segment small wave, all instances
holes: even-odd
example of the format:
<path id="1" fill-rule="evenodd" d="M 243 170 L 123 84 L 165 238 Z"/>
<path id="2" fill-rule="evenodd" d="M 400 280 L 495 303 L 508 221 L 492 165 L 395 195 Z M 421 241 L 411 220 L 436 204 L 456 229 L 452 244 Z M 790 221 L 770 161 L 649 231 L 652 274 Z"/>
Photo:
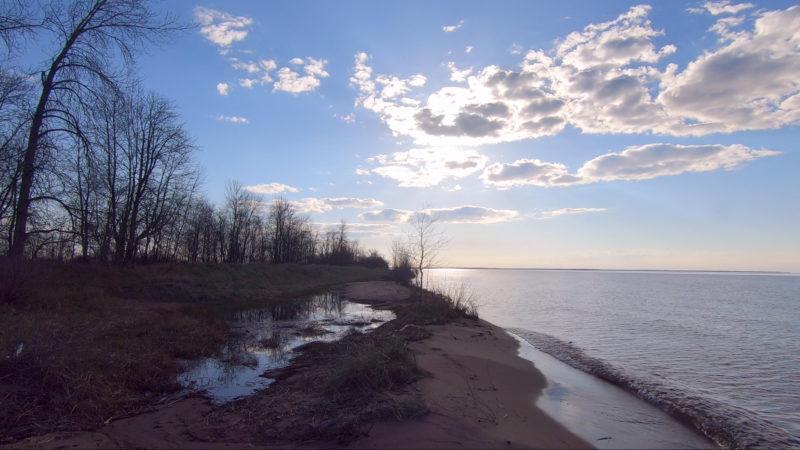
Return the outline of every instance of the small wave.
<path id="1" fill-rule="evenodd" d="M 510 328 L 509 330 L 538 349 L 555 357 L 571 366 L 623 388 L 668 413 L 679 420 L 696 428 L 721 446 L 731 448 L 783 448 L 800 446 L 800 441 L 772 423 L 757 416 L 748 410 L 696 395 L 666 385 L 658 381 L 634 376 L 599 359 L 585 354 L 580 348 L 549 335 L 522 329 Z"/>

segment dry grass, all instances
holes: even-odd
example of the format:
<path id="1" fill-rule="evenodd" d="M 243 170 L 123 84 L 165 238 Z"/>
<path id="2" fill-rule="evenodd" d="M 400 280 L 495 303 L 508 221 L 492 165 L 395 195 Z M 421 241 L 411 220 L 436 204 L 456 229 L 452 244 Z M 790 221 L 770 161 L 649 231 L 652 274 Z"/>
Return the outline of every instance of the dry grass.
<path id="1" fill-rule="evenodd" d="M 364 435 L 377 420 L 418 418 L 428 411 L 419 392 L 413 387 L 413 383 L 426 375 L 418 368 L 408 343 L 430 336 L 426 325 L 442 324 L 455 320 L 476 320 L 477 316 L 473 302 L 465 289 L 446 294 L 420 290 L 407 301 L 396 303 L 373 303 L 374 307 L 392 309 L 398 317 L 368 333 L 351 332 L 338 342 L 319 342 L 308 344 L 297 349 L 298 353 L 291 366 L 266 374 L 277 381 L 270 387 L 252 396 L 229 404 L 215 411 L 201 424 L 195 424 L 192 434 L 201 439 L 211 441 L 229 441 L 243 438 L 249 441 L 290 446 L 299 442 L 317 441 L 347 443 Z"/>
<path id="2" fill-rule="evenodd" d="M 201 424 L 192 430 L 192 434 L 202 439 L 212 441 L 241 440 L 244 435 L 250 441 L 288 444 L 313 440 L 317 441 L 345 443 L 362 436 L 375 421 L 383 419 L 400 419 L 418 417 L 427 413 L 427 409 L 418 394 L 409 387 L 423 375 L 417 367 L 413 355 L 402 338 L 387 331 L 378 330 L 365 334 L 353 332 L 336 342 L 307 344 L 290 367 L 268 374 L 278 379 L 271 387 L 252 396 L 229 404 L 214 412 Z"/>
<path id="3" fill-rule="evenodd" d="M 178 359 L 191 359 L 214 354 L 230 335 L 227 318 L 236 310 L 277 301 L 339 283 L 383 277 L 383 272 L 362 268 L 283 265 L 205 265 L 163 264 L 124 268 L 78 264 L 60 264 L 49 262 L 28 262 L 23 272 L 13 274 L 19 284 L 7 285 L 5 276 L 0 279 L 0 292 L 12 292 L 0 305 L 0 442 L 55 430 L 96 428 L 111 418 L 141 411 L 177 389 Z"/>

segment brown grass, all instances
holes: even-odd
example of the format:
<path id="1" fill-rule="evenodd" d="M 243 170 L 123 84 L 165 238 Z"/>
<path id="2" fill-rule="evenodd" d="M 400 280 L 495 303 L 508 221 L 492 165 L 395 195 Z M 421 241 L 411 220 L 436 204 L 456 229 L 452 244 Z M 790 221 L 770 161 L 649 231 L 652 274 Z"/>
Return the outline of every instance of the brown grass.
<path id="1" fill-rule="evenodd" d="M 466 294 L 454 294 L 457 298 L 427 291 L 421 291 L 405 301 L 397 303 L 373 303 L 374 307 L 392 309 L 398 317 L 368 333 L 351 332 L 338 342 L 318 342 L 297 348 L 298 354 L 291 366 L 266 374 L 277 381 L 269 388 L 244 399 L 233 402 L 213 412 L 200 424 L 195 424 L 191 432 L 195 437 L 214 442 L 245 438 L 253 442 L 293 445 L 299 442 L 315 441 L 347 443 L 365 434 L 377 420 L 418 418 L 429 411 L 413 383 L 426 375 L 418 368 L 409 342 L 429 337 L 425 325 L 442 324 L 455 320 L 475 320 L 477 316 L 473 304 Z"/>
<path id="2" fill-rule="evenodd" d="M 364 434 L 370 425 L 379 419 L 420 417 L 428 411 L 421 399 L 409 386 L 423 375 L 417 367 L 413 355 L 402 337 L 379 329 L 374 332 L 365 334 L 354 332 L 335 342 L 307 344 L 289 367 L 268 374 L 278 379 L 271 387 L 252 396 L 229 404 L 215 411 L 201 424 L 197 424 L 191 434 L 204 440 L 221 441 L 245 438 L 252 441 L 276 443 L 296 443 L 310 440 L 348 442 Z"/>
<path id="3" fill-rule="evenodd" d="M 277 301 L 332 285 L 351 281 L 381 278 L 385 272 L 355 267 L 276 265 L 215 265 L 161 264 L 124 268 L 83 264 L 61 264 L 49 262 L 28 262 L 23 273 L 14 274 L 19 283 L 9 287 L 1 277 L 0 293 L 10 291 L 12 300 L 0 304 L 0 442 L 55 430 L 96 428 L 111 418 L 141 411 L 177 389 L 178 359 L 191 359 L 214 354 L 230 335 L 227 318 L 236 310 Z"/>

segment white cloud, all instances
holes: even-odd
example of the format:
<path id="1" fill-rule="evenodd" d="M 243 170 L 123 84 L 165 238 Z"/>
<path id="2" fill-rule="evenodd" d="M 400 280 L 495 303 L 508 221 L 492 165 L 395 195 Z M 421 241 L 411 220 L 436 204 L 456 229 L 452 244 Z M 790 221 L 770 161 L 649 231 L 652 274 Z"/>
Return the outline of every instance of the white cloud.
<path id="1" fill-rule="evenodd" d="M 495 163 L 486 168 L 481 176 L 485 184 L 501 189 L 507 189 L 515 186 L 528 185 L 544 187 L 579 184 L 582 180 L 578 177 L 569 173 L 565 164 L 546 162 L 536 159 L 521 159 L 507 164 Z"/>
<path id="2" fill-rule="evenodd" d="M 232 63 L 232 67 L 235 69 L 244 71 L 252 74 L 257 73 L 261 71 L 259 64 L 255 62 L 245 62 L 236 60 Z"/>
<path id="3" fill-rule="evenodd" d="M 464 20 L 460 20 L 457 24 L 453 25 L 448 25 L 442 26 L 442 31 L 443 31 L 447 33 L 451 33 L 456 31 L 463 27 L 464 23 Z"/>
<path id="4" fill-rule="evenodd" d="M 417 214 L 424 214 L 444 223 L 461 223 L 484 224 L 496 223 L 510 221 L 520 216 L 517 210 L 510 210 L 498 209 L 469 205 L 446 208 L 431 208 L 423 210 L 418 213 L 410 210 L 386 209 L 365 212 L 359 215 L 361 219 L 368 222 L 391 223 L 407 223 Z"/>
<path id="5" fill-rule="evenodd" d="M 473 150 L 460 150 L 453 148 L 416 148 L 408 151 L 396 152 L 389 155 L 378 155 L 367 160 L 378 166 L 369 170 L 362 169 L 357 173 L 362 175 L 370 173 L 394 180 L 402 187 L 424 187 L 435 186 L 448 179 L 459 179 L 481 171 L 487 163 L 487 158 Z"/>
<path id="6" fill-rule="evenodd" d="M 526 185 L 542 187 L 552 187 L 578 185 L 606 181 L 637 181 L 692 172 L 702 172 L 733 169 L 748 161 L 765 157 L 779 155 L 775 151 L 764 149 L 752 149 L 742 145 L 689 145 L 667 144 L 649 144 L 629 147 L 622 151 L 603 154 L 585 163 L 574 173 L 570 173 L 564 164 L 545 162 L 534 159 L 522 159 L 509 164 L 496 163 L 486 167 L 481 177 L 486 185 L 502 189 Z"/>
<path id="7" fill-rule="evenodd" d="M 473 69 L 474 68 L 470 67 L 465 69 L 459 69 L 453 61 L 447 63 L 447 66 L 450 72 L 450 80 L 457 82 L 462 82 L 466 81 L 468 76 L 472 73 Z"/>
<path id="8" fill-rule="evenodd" d="M 275 60 L 271 59 L 263 59 L 259 61 L 259 63 L 263 71 L 268 72 L 269 72 L 276 69 L 277 67 L 277 63 Z"/>
<path id="9" fill-rule="evenodd" d="M 295 94 L 313 91 L 320 85 L 320 80 L 310 75 L 302 76 L 296 72 L 286 67 L 279 70 L 277 75 L 278 79 L 273 86 L 273 91 L 282 91 Z"/>
<path id="10" fill-rule="evenodd" d="M 243 71 L 251 75 L 250 77 L 240 79 L 239 83 L 242 87 L 251 88 L 257 85 L 264 85 L 272 83 L 274 81 L 269 73 L 277 67 L 276 61 L 272 59 L 264 59 L 257 61 L 241 61 L 235 58 L 231 58 L 233 68 Z"/>
<path id="11" fill-rule="evenodd" d="M 460 147 L 533 139 L 558 134 L 569 124 L 585 133 L 657 134 L 683 136 L 773 128 L 800 123 L 800 46 L 800 5 L 777 11 L 758 11 L 752 30 L 735 31 L 734 27 L 742 26 L 738 18 L 726 18 L 713 29 L 729 42 L 719 48 L 707 51 L 688 64 L 682 71 L 665 60 L 678 51 L 675 45 L 655 45 L 665 34 L 648 19 L 651 8 L 645 4 L 630 8 L 613 20 L 589 25 L 564 37 L 549 51 L 539 50 L 526 52 L 519 68 L 507 69 L 492 65 L 476 70 L 472 75 L 455 71 L 453 80 L 463 84 L 438 88 L 422 101 L 410 96 L 411 86 L 400 76 L 382 74 L 375 76 L 366 53 L 358 53 L 351 82 L 360 91 L 355 103 L 376 114 L 396 137 L 409 137 L 417 146 Z M 713 3 L 713 12 L 743 10 L 743 5 Z"/>
<path id="12" fill-rule="evenodd" d="M 688 9 L 689 12 L 697 14 L 700 13 L 707 12 L 714 16 L 726 14 L 737 14 L 740 12 L 754 7 L 755 5 L 751 3 L 733 3 L 729 0 L 721 0 L 717 1 L 708 1 L 702 4 L 702 6 L 698 8 L 694 7 Z"/>
<path id="13" fill-rule="evenodd" d="M 219 95 L 223 96 L 227 96 L 229 94 L 230 86 L 226 83 L 218 83 L 216 86 L 217 91 Z"/>
<path id="14" fill-rule="evenodd" d="M 273 86 L 273 91 L 281 91 L 296 94 L 314 91 L 320 86 L 320 79 L 328 77 L 329 73 L 325 71 L 325 67 L 327 60 L 309 57 L 305 60 L 299 58 L 295 58 L 289 62 L 296 65 L 305 64 L 303 68 L 305 75 L 302 75 L 288 67 L 284 67 L 278 70 L 277 75 L 278 79 Z"/>
<path id="15" fill-rule="evenodd" d="M 368 222 L 391 223 L 406 223 L 413 214 L 413 211 L 394 209 L 389 208 L 380 210 L 369 211 L 359 214 L 359 218 Z"/>
<path id="16" fill-rule="evenodd" d="M 245 117 L 239 116 L 232 116 L 220 115 L 215 119 L 218 121 L 239 124 L 249 124 L 249 119 Z"/>
<path id="17" fill-rule="evenodd" d="M 330 211 L 334 209 L 342 209 L 349 208 L 362 209 L 381 207 L 384 203 L 376 199 L 366 198 L 351 198 L 347 197 L 331 198 L 324 198 L 308 197 L 300 200 L 291 202 L 300 212 L 311 213 L 322 213 Z"/>
<path id="18" fill-rule="evenodd" d="M 719 35 L 721 41 L 728 40 L 733 40 L 743 35 L 739 32 L 733 30 L 744 22 L 744 18 L 739 16 L 731 16 L 718 19 L 715 23 L 709 30 Z"/>
<path id="19" fill-rule="evenodd" d="M 577 215 L 591 213 L 605 212 L 609 209 L 605 208 L 562 208 L 560 209 L 551 210 L 547 211 L 543 211 L 535 215 L 536 218 L 545 219 L 557 218 L 558 217 L 570 215 Z"/>
<path id="20" fill-rule="evenodd" d="M 397 232 L 396 226 L 388 223 L 361 223 L 347 222 L 346 226 L 348 234 L 364 237 L 365 236 L 385 236 L 398 233 Z M 312 224 L 316 227 L 323 233 L 329 231 L 337 231 L 341 224 L 340 222 L 320 222 Z"/>
<path id="21" fill-rule="evenodd" d="M 442 222 L 453 223 L 463 223 L 486 224 L 505 222 L 512 220 L 518 217 L 519 213 L 514 210 L 495 209 L 477 206 L 469 205 L 449 208 L 427 209 L 422 212 Z"/>
<path id="22" fill-rule="evenodd" d="M 752 32 L 744 31 L 733 36 L 731 42 L 715 51 L 707 52 L 689 64 L 683 72 L 665 78 L 659 100 L 671 113 L 685 117 L 695 122 L 698 133 L 727 132 L 775 128 L 800 122 L 800 54 L 800 4 L 786 10 L 764 12 L 757 18 Z"/>
<path id="23" fill-rule="evenodd" d="M 258 194 L 276 194 L 286 192 L 295 193 L 300 191 L 300 189 L 292 186 L 275 182 L 270 183 L 260 184 L 245 186 L 244 189 L 250 192 Z"/>
<path id="24" fill-rule="evenodd" d="M 234 16 L 228 13 L 200 6 L 197 6 L 194 10 L 195 19 L 201 26 L 200 30 L 202 35 L 208 40 L 224 51 L 233 43 L 244 40 L 248 34 L 248 27 L 253 24 L 253 19 L 248 17 L 240 16 Z"/>

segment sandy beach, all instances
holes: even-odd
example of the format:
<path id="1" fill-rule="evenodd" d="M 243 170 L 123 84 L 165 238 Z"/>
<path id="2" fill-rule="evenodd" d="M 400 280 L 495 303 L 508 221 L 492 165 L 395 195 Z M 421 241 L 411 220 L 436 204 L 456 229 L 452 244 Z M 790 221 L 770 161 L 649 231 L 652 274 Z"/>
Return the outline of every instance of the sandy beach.
<path id="1" fill-rule="evenodd" d="M 424 400 L 429 413 L 419 419 L 377 422 L 363 438 L 347 443 L 346 448 L 587 448 L 591 446 L 560 425 L 535 406 L 536 399 L 546 386 L 546 379 L 530 362 L 518 356 L 518 342 L 501 329 L 485 321 L 459 319 L 448 324 L 425 326 L 432 336 L 409 344 L 418 365 L 427 375 L 411 386 Z M 342 447 L 338 442 L 283 442 L 273 444 L 253 441 L 248 435 L 229 434 L 222 440 L 211 439 L 207 427 L 209 414 L 216 408 L 202 397 L 194 396 L 168 402 L 147 413 L 111 421 L 96 432 L 58 432 L 27 439 L 11 446 L 21 448 L 230 448 L 247 446 L 257 448 L 296 447 Z M 349 300 L 385 306 L 407 299 L 409 290 L 392 282 L 364 282 L 349 284 L 344 291 Z"/>
<path id="2" fill-rule="evenodd" d="M 367 438 L 351 443 L 350 448 L 586 448 L 591 446 L 574 435 L 534 406 L 536 399 L 546 385 L 546 380 L 532 363 L 518 356 L 517 351 L 519 343 L 503 330 L 485 321 L 475 322 L 461 320 L 445 325 L 427 327 L 434 336 L 411 344 L 420 367 L 431 375 L 417 383 L 431 412 L 420 420 L 378 423 Z M 366 301 L 374 299 L 389 301 L 398 299 L 390 293 L 397 288 L 383 282 L 367 282 L 350 284 L 345 294 L 351 299 Z"/>

